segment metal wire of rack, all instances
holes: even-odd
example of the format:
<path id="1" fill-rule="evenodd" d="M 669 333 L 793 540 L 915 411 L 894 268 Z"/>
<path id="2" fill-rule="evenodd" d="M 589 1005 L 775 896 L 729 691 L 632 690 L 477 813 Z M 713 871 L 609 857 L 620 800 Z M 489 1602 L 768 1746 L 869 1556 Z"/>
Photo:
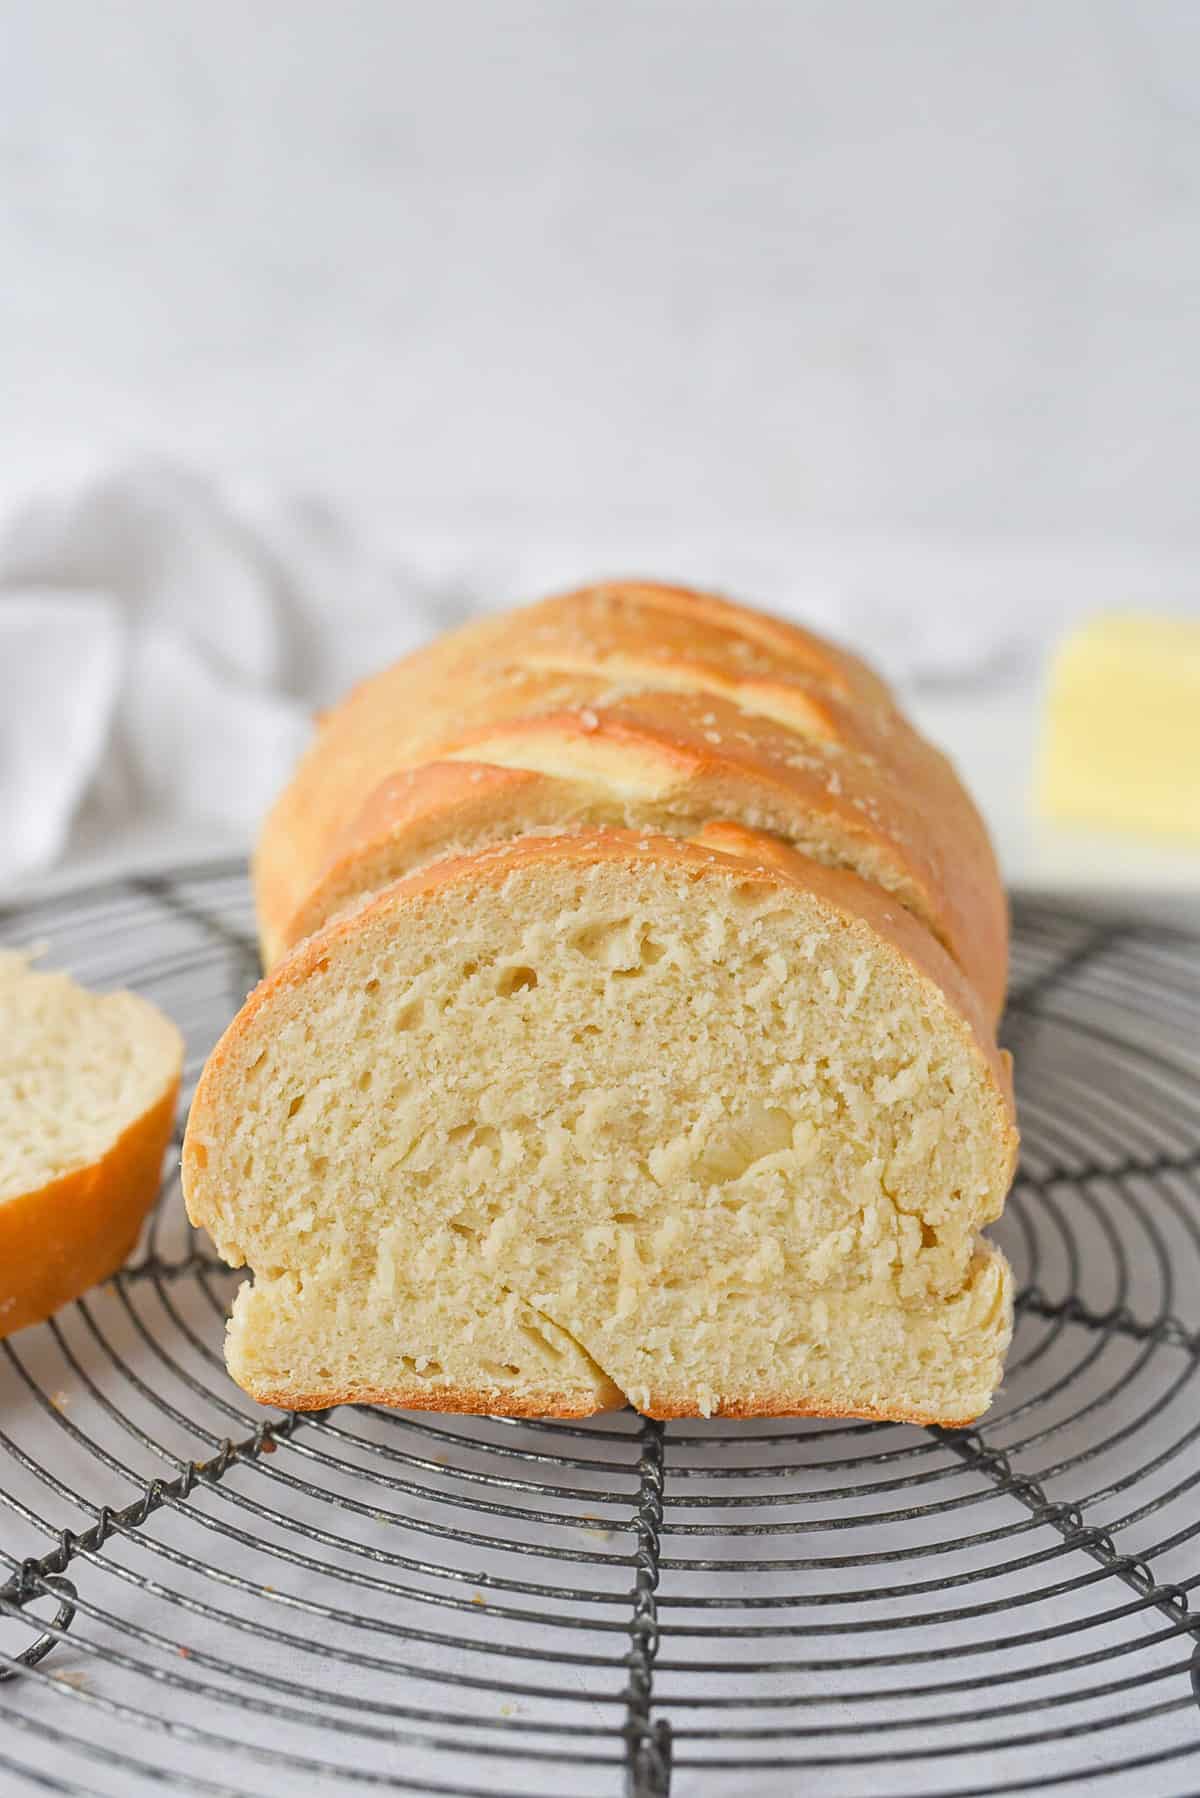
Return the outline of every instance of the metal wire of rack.
<path id="1" fill-rule="evenodd" d="M 819 1793 L 825 1798 L 1034 1792 L 1174 1794 L 1198 1789 L 1200 1620 L 1189 1607 L 1200 1577 L 1200 939 L 1029 902 L 1019 906 L 1008 1040 L 1017 1051 L 1025 1150 L 1001 1234 L 1020 1277 L 1017 1333 L 1002 1396 L 981 1424 L 962 1431 L 787 1420 L 659 1425 L 625 1414 L 577 1425 L 344 1410 L 298 1415 L 259 1412 L 226 1378 L 219 1341 L 235 1279 L 187 1228 L 173 1167 L 142 1245 L 121 1274 L 46 1324 L 7 1341 L 0 1364 L 0 1790 L 98 1794 L 400 1791 L 491 1798 Z M 223 865 L 115 884 L 0 915 L 0 939 L 48 942 L 52 959 L 95 985 L 134 985 L 172 1013 L 189 1039 L 186 1085 L 257 972 L 244 871 Z"/>

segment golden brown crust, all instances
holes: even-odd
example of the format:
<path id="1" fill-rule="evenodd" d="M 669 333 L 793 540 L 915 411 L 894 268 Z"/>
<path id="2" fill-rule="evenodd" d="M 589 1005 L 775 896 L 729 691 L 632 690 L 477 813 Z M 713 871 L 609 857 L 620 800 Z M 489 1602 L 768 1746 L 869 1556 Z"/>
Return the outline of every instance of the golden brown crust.
<path id="1" fill-rule="evenodd" d="M 265 826 L 254 868 L 260 919 L 268 962 L 329 915 L 325 897 L 345 903 L 384 877 L 455 846 L 456 835 L 485 821 L 487 812 L 440 775 L 443 811 L 425 803 L 418 818 L 401 804 L 389 820 L 383 793 L 395 797 L 394 776 L 453 757 L 478 763 L 545 752 L 552 736 L 570 757 L 575 780 L 608 780 L 601 754 L 624 731 L 628 749 L 642 758 L 641 780 L 676 757 L 701 817 L 711 789 L 723 813 L 762 824 L 753 811 L 766 788 L 781 813 L 779 829 L 801 843 L 822 827 L 854 840 L 889 869 L 888 882 L 949 947 L 995 1016 L 1004 995 L 1008 916 L 987 832 L 951 767 L 896 711 L 886 686 L 854 657 L 791 625 L 710 595 L 621 581 L 556 598 L 505 616 L 485 619 L 363 683 L 332 713 Z M 521 798 L 511 780 L 496 792 L 517 823 L 527 803 L 532 827 L 541 825 L 540 798 L 532 785 Z M 362 854 L 357 888 L 352 864 Z"/>
<path id="2" fill-rule="evenodd" d="M 600 1404 L 585 1406 L 563 1394 L 540 1394 L 526 1399 L 497 1390 L 458 1388 L 397 1388 L 332 1386 L 323 1393 L 297 1393 L 287 1389 L 255 1389 L 251 1394 L 259 1403 L 297 1411 L 323 1410 L 344 1403 L 364 1403 L 392 1409 L 521 1418 L 578 1419 L 598 1415 L 620 1407 Z M 735 1419 L 792 1417 L 833 1420 L 844 1419 L 956 1428 L 965 1427 L 982 1415 L 986 1407 L 954 1419 L 915 1410 L 884 1408 L 868 1403 L 847 1407 L 840 1403 L 800 1400 L 792 1393 L 760 1394 L 751 1399 L 722 1402 L 705 1412 L 691 1399 L 652 1394 L 641 1414 L 659 1421 L 703 1417 Z"/>
<path id="3" fill-rule="evenodd" d="M 434 860 L 451 843 L 496 829 L 502 819 L 520 817 L 524 829 L 541 821 L 540 799 L 548 821 L 554 801 L 561 798 L 544 775 L 479 763 L 433 762 L 391 775 L 368 793 L 362 806 L 336 840 L 327 865 L 280 935 L 280 954 L 319 929 L 348 904 L 399 879 L 420 863 Z"/>
<path id="4" fill-rule="evenodd" d="M 715 1418 L 746 1419 L 758 1417 L 791 1417 L 833 1420 L 844 1419 L 956 1428 L 974 1422 L 987 1408 L 986 1404 L 962 1418 L 955 1419 L 910 1409 L 884 1408 L 866 1402 L 848 1407 L 832 1401 L 796 1401 L 794 1394 L 760 1394 L 753 1399 L 721 1402 L 709 1413 L 702 1413 L 690 1401 L 651 1395 L 651 1402 L 643 1414 L 660 1421 L 708 1415 Z"/>
<path id="5" fill-rule="evenodd" d="M 649 652 L 656 660 L 691 665 L 706 664 L 717 674 L 746 680 L 809 677 L 837 696 L 890 708 L 891 691 L 878 675 L 854 653 L 797 625 L 710 592 L 632 579 L 602 582 L 550 598 L 511 616 L 533 640 L 544 661 L 557 650 L 570 655 L 593 646 L 601 658 Z"/>
<path id="6" fill-rule="evenodd" d="M 565 1419 L 585 1418 L 619 1408 L 619 1404 L 586 1404 L 567 1395 L 540 1393 L 526 1399 L 497 1389 L 439 1388 L 380 1388 L 368 1385 L 349 1386 L 332 1384 L 324 1393 L 294 1393 L 290 1389 L 274 1388 L 269 1390 L 255 1386 L 249 1394 L 261 1403 L 288 1410 L 305 1411 L 331 1408 L 341 1404 L 370 1404 L 392 1409 L 533 1418 L 550 1417 Z"/>
<path id="7" fill-rule="evenodd" d="M 157 1195 L 164 1156 L 174 1119 L 179 1083 L 177 1076 L 159 1100 L 126 1129 L 102 1159 L 70 1172 L 44 1186 L 0 1204 L 0 1337 L 40 1321 L 113 1273 L 123 1264 Z"/>
<path id="8" fill-rule="evenodd" d="M 891 711 L 887 690 L 854 660 L 797 628 L 706 596 L 626 584 L 586 590 L 498 617 L 484 619 L 420 651 L 360 685 L 325 720 L 300 782 L 308 806 L 283 822 L 320 830 L 336 828 L 337 816 L 324 811 L 335 790 L 363 798 L 364 761 L 373 761 L 379 780 L 397 768 L 431 758 L 470 721 L 500 721 L 562 704 L 581 703 L 612 686 L 617 663 L 633 659 L 652 673 L 632 682 L 634 690 L 652 690 L 675 674 L 693 689 L 706 671 L 734 686 L 767 678 L 795 683 L 811 703 L 861 688 L 873 705 Z M 790 644 L 790 651 L 765 652 L 758 640 L 764 635 Z M 704 624 L 715 605 L 721 613 L 718 629 Z M 636 602 L 621 603 L 621 593 L 637 595 Z M 657 592 L 662 606 L 648 603 Z M 382 762 L 373 752 L 383 743 Z M 679 606 L 690 608 L 681 621 Z"/>

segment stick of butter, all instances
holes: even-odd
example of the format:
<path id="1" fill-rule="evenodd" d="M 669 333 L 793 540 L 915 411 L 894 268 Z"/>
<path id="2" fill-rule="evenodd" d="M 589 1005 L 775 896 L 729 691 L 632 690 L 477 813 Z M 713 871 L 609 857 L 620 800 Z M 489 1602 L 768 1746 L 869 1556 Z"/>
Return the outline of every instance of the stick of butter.
<path id="1" fill-rule="evenodd" d="M 1098 617 L 1071 634 L 1060 647 L 1051 670 L 1048 711 L 1037 783 L 1037 808 L 1048 817 L 1200 843 L 1200 620 L 1131 614 Z"/>

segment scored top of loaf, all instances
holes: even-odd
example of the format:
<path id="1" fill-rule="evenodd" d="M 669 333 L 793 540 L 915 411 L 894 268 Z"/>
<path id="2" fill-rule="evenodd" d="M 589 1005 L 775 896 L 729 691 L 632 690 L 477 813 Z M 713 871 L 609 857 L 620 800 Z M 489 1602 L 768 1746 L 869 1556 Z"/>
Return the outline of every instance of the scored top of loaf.
<path id="1" fill-rule="evenodd" d="M 896 709 L 886 685 L 855 656 L 794 625 L 712 595 L 642 582 L 610 582 L 471 624 L 362 683 L 324 719 L 320 735 L 266 822 L 255 860 L 256 890 L 266 958 L 273 961 L 301 929 L 323 921 L 316 890 L 336 865 L 338 903 L 354 890 L 356 854 L 362 853 L 364 891 L 381 841 L 407 836 L 411 854 L 428 858 L 477 844 L 454 841 L 463 807 L 443 782 L 444 818 L 427 806 L 416 823 L 399 807 L 390 821 L 372 798 L 398 775 L 452 756 L 490 767 L 489 753 L 516 771 L 531 761 L 550 782 L 589 779 L 597 793 L 610 792 L 612 816 L 583 821 L 687 832 L 697 827 L 681 809 L 687 796 L 665 792 L 657 811 L 622 817 L 626 801 L 603 748 L 621 730 L 638 735 L 647 764 L 691 757 L 698 803 L 719 787 L 723 816 L 778 831 L 814 854 L 821 831 L 831 833 L 823 859 L 852 866 L 900 895 L 943 941 L 976 986 L 991 1016 L 999 1010 L 1005 982 L 1007 915 L 995 861 L 982 822 L 945 758 L 923 741 Z M 535 829 L 554 811 L 555 795 L 518 797 L 510 784 L 504 791 L 517 832 L 526 803 Z M 761 813 L 764 789 L 776 795 L 772 820 Z M 554 713 L 560 716 L 557 749 L 551 741 Z M 561 777 L 554 757 L 569 757 Z"/>

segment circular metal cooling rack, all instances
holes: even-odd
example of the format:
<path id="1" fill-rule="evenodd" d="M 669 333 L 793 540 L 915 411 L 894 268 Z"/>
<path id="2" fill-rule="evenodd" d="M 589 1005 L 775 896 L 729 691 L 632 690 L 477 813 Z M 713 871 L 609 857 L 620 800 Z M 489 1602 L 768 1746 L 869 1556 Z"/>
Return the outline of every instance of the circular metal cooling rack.
<path id="1" fill-rule="evenodd" d="M 1016 1052 L 1024 1138 L 1022 1171 L 999 1234 L 1018 1268 L 1018 1326 L 1004 1390 L 984 1421 L 965 1431 L 783 1420 L 659 1425 L 624 1414 L 576 1426 L 343 1409 L 305 1416 L 260 1412 L 226 1379 L 221 1354 L 222 1322 L 236 1281 L 187 1228 L 173 1170 L 143 1244 L 123 1272 L 48 1323 L 0 1345 L 0 1792 L 244 1794 L 398 1792 L 591 1798 L 821 1793 L 823 1798 L 1035 1792 L 1180 1795 L 1200 1788 L 1200 1620 L 1189 1608 L 1200 1561 L 1200 940 L 1027 902 L 1019 907 L 1008 1039 Z M 49 959 L 94 985 L 133 985 L 172 1013 L 188 1035 L 187 1084 L 257 971 L 242 869 L 212 868 L 123 882 L 0 916 L 0 939 L 48 944 Z"/>

